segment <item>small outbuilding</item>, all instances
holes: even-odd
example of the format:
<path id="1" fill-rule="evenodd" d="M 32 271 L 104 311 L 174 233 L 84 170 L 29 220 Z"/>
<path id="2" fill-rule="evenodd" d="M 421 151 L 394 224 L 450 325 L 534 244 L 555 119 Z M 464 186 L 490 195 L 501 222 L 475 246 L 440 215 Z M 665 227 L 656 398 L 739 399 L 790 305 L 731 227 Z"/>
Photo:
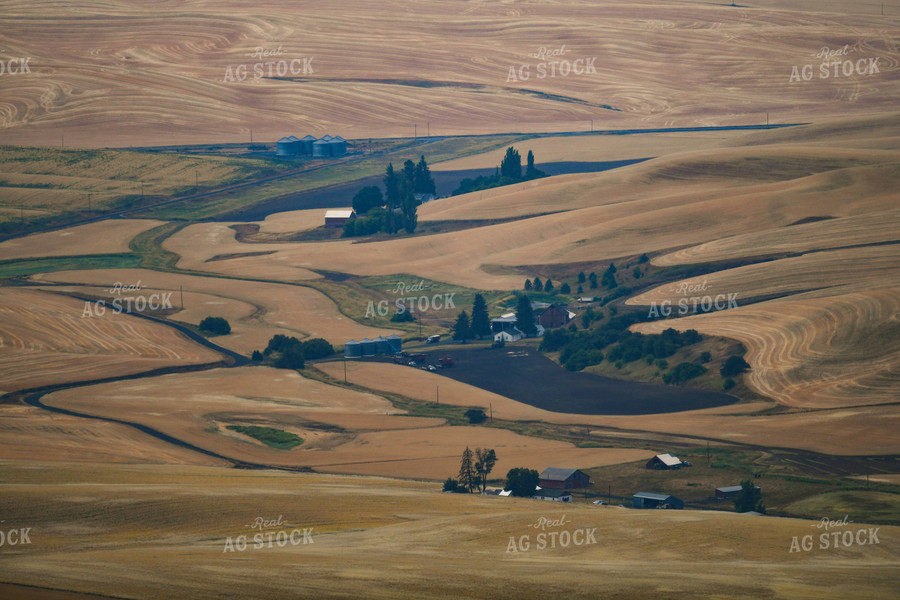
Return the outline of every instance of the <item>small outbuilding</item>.
<path id="1" fill-rule="evenodd" d="M 554 489 L 572 489 L 589 487 L 591 484 L 590 477 L 585 473 L 577 469 L 551 467 L 546 469 L 539 475 L 539 484 L 541 488 Z"/>
<path id="2" fill-rule="evenodd" d="M 684 505 L 683 501 L 671 495 L 645 492 L 639 492 L 633 495 L 633 508 L 640 509 L 648 509 L 652 508 L 661 509 L 683 509 Z"/>
<path id="3" fill-rule="evenodd" d="M 538 318 L 540 325 L 547 329 L 552 328 L 564 327 L 571 319 L 570 312 L 562 306 L 558 304 L 552 304 L 542 312 Z"/>
<path id="4" fill-rule="evenodd" d="M 656 469 L 660 470 L 671 469 L 679 469 L 684 464 L 681 460 L 667 453 L 665 454 L 660 454 L 655 456 L 647 462 L 646 467 L 648 469 Z"/>
<path id="5" fill-rule="evenodd" d="M 532 497 L 533 499 L 562 502 L 572 502 L 572 496 L 569 492 L 559 489 L 550 489 L 538 488 Z"/>
<path id="6" fill-rule="evenodd" d="M 715 498 L 718 500 L 726 500 L 735 498 L 742 492 L 742 485 L 735 485 L 731 486 L 720 487 L 715 489 Z M 754 490 L 760 491 L 760 486 L 754 486 Z"/>
<path id="7" fill-rule="evenodd" d="M 325 225 L 331 227 L 343 227 L 348 220 L 356 217 L 355 212 L 351 209 L 336 209 L 326 211 L 325 218 Z"/>

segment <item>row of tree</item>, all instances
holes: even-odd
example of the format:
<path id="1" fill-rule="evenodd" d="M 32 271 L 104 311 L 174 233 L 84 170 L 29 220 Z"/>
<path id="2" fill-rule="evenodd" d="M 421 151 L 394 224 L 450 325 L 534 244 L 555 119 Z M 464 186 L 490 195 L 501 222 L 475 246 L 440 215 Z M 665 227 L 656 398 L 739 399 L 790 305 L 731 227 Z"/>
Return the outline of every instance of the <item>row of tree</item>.
<path id="1" fill-rule="evenodd" d="M 474 179 L 466 178 L 461 181 L 459 186 L 451 195 L 456 195 L 503 186 L 544 177 L 548 175 L 535 167 L 534 156 L 530 149 L 527 156 L 527 164 L 523 175 L 522 168 L 522 160 L 518 151 L 512 146 L 507 149 L 499 166 L 495 168 L 495 174 L 488 176 L 480 176 Z"/>
<path id="2" fill-rule="evenodd" d="M 371 235 L 380 231 L 393 234 L 402 229 L 411 234 L 417 228 L 417 194 L 436 194 L 436 186 L 424 156 L 421 156 L 417 165 L 410 160 L 405 161 L 401 171 L 396 171 L 390 162 L 383 177 L 384 193 L 378 186 L 364 186 L 354 197 L 352 205 L 358 218 L 347 221 L 344 227 L 344 237 L 350 237 L 364 235 Z"/>
<path id="3" fill-rule="evenodd" d="M 471 339 L 481 339 L 491 335 L 491 324 L 485 300 L 481 294 L 476 294 L 474 300 L 471 319 L 464 309 L 458 316 L 453 328 L 453 338 L 458 341 L 465 342 Z M 517 316 L 516 327 L 527 336 L 534 336 L 537 332 L 537 324 L 530 297 L 525 294 L 520 294 L 517 299 L 516 318 Z"/>
<path id="4" fill-rule="evenodd" d="M 611 290 L 618 286 L 618 282 L 616 278 L 617 269 L 613 263 L 610 263 L 609 267 L 605 270 L 599 280 L 595 272 L 591 272 L 588 276 L 582 271 L 578 273 L 577 280 L 578 285 L 576 294 L 583 294 L 583 286 L 586 282 L 590 289 L 598 289 L 600 285 Z M 534 280 L 526 279 L 524 285 L 524 290 L 550 293 L 554 291 L 555 287 L 549 277 L 545 283 L 539 277 L 535 277 Z M 559 293 L 563 294 L 567 294 L 571 293 L 571 286 L 567 283 L 563 282 L 559 289 Z M 633 276 L 636 280 L 645 274 L 636 265 L 632 273 Z M 643 263 L 650 259 L 645 254 L 640 257 L 638 262 Z"/>

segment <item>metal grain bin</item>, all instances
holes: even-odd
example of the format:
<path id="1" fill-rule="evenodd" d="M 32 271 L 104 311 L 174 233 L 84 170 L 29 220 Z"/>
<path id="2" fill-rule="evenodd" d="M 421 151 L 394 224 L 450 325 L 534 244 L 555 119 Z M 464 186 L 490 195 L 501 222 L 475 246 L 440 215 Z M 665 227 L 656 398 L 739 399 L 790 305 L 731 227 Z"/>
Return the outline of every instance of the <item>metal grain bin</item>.
<path id="1" fill-rule="evenodd" d="M 344 354 L 345 358 L 359 358 L 362 354 L 362 348 L 360 343 L 354 340 L 350 340 L 344 344 Z"/>

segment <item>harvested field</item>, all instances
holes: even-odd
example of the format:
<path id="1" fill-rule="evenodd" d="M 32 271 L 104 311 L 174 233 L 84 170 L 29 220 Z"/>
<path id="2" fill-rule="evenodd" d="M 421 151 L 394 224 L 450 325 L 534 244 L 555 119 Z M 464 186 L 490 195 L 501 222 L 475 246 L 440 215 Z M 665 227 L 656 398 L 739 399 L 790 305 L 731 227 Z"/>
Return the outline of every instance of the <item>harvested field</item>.
<path id="1" fill-rule="evenodd" d="M 481 427 L 446 427 L 442 419 L 404 417 L 383 398 L 330 386 L 298 376 L 295 372 L 258 367 L 244 367 L 101 385 L 55 392 L 42 400 L 47 405 L 146 425 L 190 444 L 242 461 L 291 466 L 309 466 L 321 471 L 433 479 L 442 479 L 458 471 L 459 456 L 465 447 L 495 447 L 498 455 L 498 472 L 520 465 L 541 470 L 548 454 L 565 463 L 584 468 L 643 459 L 652 455 L 647 450 L 578 448 L 568 443 L 526 437 L 512 432 Z M 288 431 L 305 439 L 304 444 L 289 451 L 275 450 L 238 433 L 226 430 L 227 424 L 252 424 Z"/>
<path id="2" fill-rule="evenodd" d="M 766 2 L 751 9 L 724 5 L 621 4 L 535 3 L 522 7 L 478 2 L 462 11 L 454 2 L 431 0 L 413 5 L 399 5 L 386 16 L 382 5 L 363 2 L 336 13 L 328 5 L 278 5 L 260 17 L 241 2 L 198 2 L 157 7 L 150 19 L 140 5 L 104 5 L 89 12 L 79 3 L 68 4 L 49 14 L 39 5 L 20 3 L 7 7 L 3 45 L 31 56 L 31 76 L 10 77 L 3 92 L 10 108 L 3 121 L 7 143 L 58 145 L 63 131 L 66 145 L 91 147 L 211 142 L 249 142 L 250 127 L 256 139 L 277 140 L 285 131 L 342 134 L 346 139 L 411 135 L 413 122 L 430 134 L 589 130 L 591 118 L 600 129 L 764 123 L 769 110 L 777 122 L 807 121 L 825 115 L 884 111 L 896 109 L 898 51 L 889 31 L 898 15 L 845 1 L 823 4 Z M 810 62 L 822 46 L 840 47 L 852 45 L 860 58 L 879 58 L 879 72 L 791 83 L 792 67 Z M 564 47 L 565 59 L 595 60 L 582 75 L 539 77 L 536 54 Z M 252 76 L 255 48 L 281 52 L 285 72 Z M 312 59 L 306 72 L 287 72 L 288 61 Z M 251 76 L 236 80 L 233 70 L 243 64 Z M 89 41 L 103 40 L 104 52 L 96 52 Z M 517 76 L 523 64 L 530 70 L 527 81 Z M 68 25 L 80 17 L 78 32 Z M 403 53 L 393 48 L 402 39 Z"/>
<path id="3" fill-rule="evenodd" d="M 576 415 L 552 412 L 529 406 L 484 390 L 419 369 L 384 363 L 348 362 L 348 381 L 373 389 L 401 394 L 427 402 L 435 400 L 437 385 L 441 403 L 493 409 L 494 418 L 518 421 L 541 421 L 571 425 L 593 431 L 595 435 L 613 435 L 628 438 L 640 438 L 646 435 L 639 432 L 669 433 L 772 447 L 800 448 L 824 453 L 852 455 L 900 453 L 900 442 L 895 433 L 900 417 L 900 407 L 891 405 L 873 409 L 866 407 L 766 415 L 758 412 L 771 406 L 761 403 L 745 404 L 671 414 L 625 416 L 609 415 Z M 343 366 L 339 363 L 321 363 L 316 366 L 336 378 L 343 379 Z"/>
<path id="4" fill-rule="evenodd" d="M 522 276 L 510 273 L 518 266 L 607 260 L 699 244 L 733 236 L 785 227 L 786 237 L 792 237 L 787 225 L 822 215 L 841 217 L 892 210 L 894 198 L 889 189 L 900 181 L 897 170 L 873 166 L 884 159 L 896 160 L 896 153 L 866 150 L 838 150 L 815 147 L 754 147 L 737 149 L 695 152 L 646 162 L 605 173 L 553 178 L 485 192 L 434 201 L 423 207 L 423 218 L 492 217 L 535 214 L 554 209 L 567 211 L 475 229 L 365 243 L 344 240 L 313 243 L 275 244 L 241 244 L 221 225 L 202 224 L 190 226 L 170 237 L 163 247 L 181 255 L 179 267 L 232 274 L 249 270 L 271 279 L 296 280 L 307 276 L 310 268 L 362 275 L 387 275 L 401 272 L 480 289 L 519 289 Z M 207 263 L 210 257 L 249 251 L 276 253 Z M 549 192 L 560 201 L 547 205 Z M 844 174 L 835 184 L 835 169 Z M 597 186 L 605 189 L 598 201 Z"/>
<path id="5" fill-rule="evenodd" d="M 108 311 L 102 316 L 84 316 L 84 302 L 44 292 L 18 288 L 0 287 L 0 393 L 58 383 L 124 375 L 163 367 L 216 362 L 222 359 L 221 355 L 191 341 L 169 327 L 140 318 Z"/>
<path id="6" fill-rule="evenodd" d="M 122 219 L 120 220 L 108 220 L 46 233 L 36 234 L 0 242 L 0 260 L 8 260 L 39 257 L 54 257 L 76 255 L 107 254 L 130 252 L 129 242 L 137 235 L 163 223 L 153 220 Z"/>
<path id="7" fill-rule="evenodd" d="M 83 293 L 87 291 L 101 292 L 119 282 L 126 286 L 140 284 L 143 289 L 140 294 L 149 294 L 155 290 L 172 292 L 175 307 L 180 308 L 180 290 L 185 290 L 185 310 L 175 313 L 171 318 L 196 325 L 206 316 L 222 316 L 228 318 L 232 328 L 232 334 L 215 338 L 217 344 L 247 355 L 256 349 L 264 349 L 272 335 L 280 334 L 298 337 L 322 337 L 337 345 L 349 340 L 393 334 L 394 330 L 373 328 L 362 325 L 343 315 L 333 301 L 318 291 L 307 287 L 213 277 L 191 276 L 138 269 L 121 270 L 71 271 L 34 276 L 35 281 L 85 285 L 92 287 L 64 287 L 60 288 Z"/>
<path id="8" fill-rule="evenodd" d="M 865 600 L 893 596 L 900 545 L 900 528 L 880 525 L 877 544 L 790 553 L 792 538 L 820 533 L 812 520 L 757 518 L 723 512 L 637 511 L 575 503 L 564 507 L 528 500 L 439 493 L 435 483 L 401 482 L 387 479 L 230 470 L 197 467 L 107 466 L 0 462 L 1 509 L 10 526 L 30 525 L 33 544 L 25 551 L 0 555 L 6 581 L 90 593 L 143 598 L 220 597 L 224 586 L 236 595 L 258 598 L 309 597 L 447 598 L 447 593 L 466 598 L 538 597 L 550 586 L 572 598 L 616 597 L 631 600 L 674 587 L 696 598 L 716 598 L 725 584 L 730 598 L 807 597 Z M 266 544 L 266 533 L 308 528 L 312 544 Z M 574 545 L 573 531 L 591 529 L 597 543 Z M 243 552 L 226 550 L 242 534 L 250 540 Z M 542 521 L 560 521 L 544 528 L 546 545 L 537 546 Z M 252 544 L 255 532 L 263 535 L 261 548 Z M 531 544 L 523 552 L 518 542 L 525 535 Z M 562 531 L 569 531 L 567 546 L 562 548 Z M 737 548 L 734 539 L 753 540 Z M 657 568 L 648 573 L 645 562 L 652 561 Z M 274 522 L 252 527 L 260 519 Z M 868 525 L 853 522 L 853 531 Z"/>

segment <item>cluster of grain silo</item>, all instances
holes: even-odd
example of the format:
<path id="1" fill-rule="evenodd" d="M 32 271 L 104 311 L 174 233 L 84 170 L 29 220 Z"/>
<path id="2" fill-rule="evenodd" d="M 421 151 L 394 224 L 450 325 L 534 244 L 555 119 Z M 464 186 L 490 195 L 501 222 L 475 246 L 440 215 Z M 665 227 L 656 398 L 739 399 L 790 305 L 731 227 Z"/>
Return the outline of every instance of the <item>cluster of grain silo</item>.
<path id="1" fill-rule="evenodd" d="M 318 139 L 310 135 L 300 139 L 292 135 L 282 138 L 276 142 L 276 156 L 283 157 L 299 156 L 306 155 L 320 158 L 342 156 L 347 153 L 347 141 L 340 136 L 334 137 L 327 135 Z"/>

